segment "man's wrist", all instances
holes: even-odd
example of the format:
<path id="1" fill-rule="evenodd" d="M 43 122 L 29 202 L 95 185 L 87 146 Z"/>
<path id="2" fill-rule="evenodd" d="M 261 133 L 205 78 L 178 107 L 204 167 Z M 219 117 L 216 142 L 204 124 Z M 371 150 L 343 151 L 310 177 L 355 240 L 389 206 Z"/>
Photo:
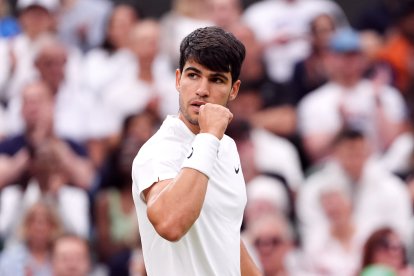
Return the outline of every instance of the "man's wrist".
<path id="1" fill-rule="evenodd" d="M 191 146 L 191 149 L 183 163 L 182 168 L 192 168 L 199 171 L 204 174 L 209 178 L 210 178 L 216 162 L 217 158 L 220 141 L 215 135 L 208 133 L 201 133 L 197 134 Z"/>

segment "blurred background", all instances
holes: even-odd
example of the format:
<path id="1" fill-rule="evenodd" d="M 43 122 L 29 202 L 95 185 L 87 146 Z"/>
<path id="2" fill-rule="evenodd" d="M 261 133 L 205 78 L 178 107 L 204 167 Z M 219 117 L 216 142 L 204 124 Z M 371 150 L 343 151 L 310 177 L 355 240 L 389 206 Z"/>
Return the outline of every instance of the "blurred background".
<path id="1" fill-rule="evenodd" d="M 246 46 L 246 57 L 240 75 L 242 83 L 237 99 L 227 104 L 235 117 L 226 132 L 235 140 L 239 151 L 248 199 L 241 231 L 245 243 L 264 275 L 330 275 L 337 276 L 414 275 L 414 112 L 414 0 L 333 1 L 329 0 L 163 0 L 153 1 L 123 0 L 0 0 L 0 275 L 146 275 L 135 208 L 131 193 L 131 168 L 134 157 L 142 145 L 155 133 L 166 116 L 178 114 L 178 94 L 175 88 L 175 71 L 178 66 L 179 44 L 184 37 L 196 28 L 216 25 L 234 34 Z"/>

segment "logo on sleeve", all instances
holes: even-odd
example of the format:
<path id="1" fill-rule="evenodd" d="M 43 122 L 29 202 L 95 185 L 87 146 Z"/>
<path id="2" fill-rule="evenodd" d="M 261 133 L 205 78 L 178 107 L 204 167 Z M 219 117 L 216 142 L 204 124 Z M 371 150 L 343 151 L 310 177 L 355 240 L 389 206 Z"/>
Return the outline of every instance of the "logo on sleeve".
<path id="1" fill-rule="evenodd" d="M 192 157 L 194 149 L 193 148 L 192 146 L 191 153 L 190 152 L 189 156 L 187 156 L 187 159 L 190 159 Z"/>

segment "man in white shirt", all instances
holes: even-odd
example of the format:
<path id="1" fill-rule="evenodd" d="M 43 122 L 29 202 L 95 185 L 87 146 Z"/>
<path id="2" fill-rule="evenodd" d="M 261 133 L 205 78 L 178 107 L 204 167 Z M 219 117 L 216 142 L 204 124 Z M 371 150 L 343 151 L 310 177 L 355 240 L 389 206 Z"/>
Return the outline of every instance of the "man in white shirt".
<path id="1" fill-rule="evenodd" d="M 258 275 L 259 271 L 252 261 L 240 237 L 240 229 L 246 202 L 245 185 L 236 146 L 233 140 L 224 133 L 233 116 L 226 107 L 228 102 L 236 98 L 240 85 L 238 78 L 241 65 L 245 55 L 245 48 L 233 35 L 215 27 L 208 27 L 195 30 L 182 41 L 180 48 L 180 66 L 176 73 L 176 87 L 179 93 L 180 110 L 178 116 L 168 116 L 160 129 L 141 149 L 134 161 L 132 170 L 133 184 L 133 195 L 137 212 L 145 265 L 149 275 Z"/>
<path id="2" fill-rule="evenodd" d="M 321 207 L 320 198 L 324 191 L 331 189 L 342 189 L 350 193 L 353 207 L 352 212 L 352 218 L 361 234 L 360 237 L 366 238 L 376 228 L 386 225 L 395 228 L 408 243 L 410 224 L 412 217 L 411 205 L 407 188 L 401 180 L 383 168 L 379 162 L 372 156 L 371 145 L 368 139 L 359 131 L 347 129 L 340 132 L 335 139 L 331 158 L 325 163 L 323 167 L 309 176 L 299 191 L 297 201 L 297 212 L 305 248 L 317 244 L 328 225 L 327 217 Z"/>
<path id="3" fill-rule="evenodd" d="M 333 139 L 342 128 L 348 126 L 362 131 L 369 140 L 377 153 L 381 153 L 389 147 L 392 143 L 404 130 L 407 114 L 407 109 L 400 92 L 387 84 L 385 72 L 378 71 L 377 75 L 372 79 L 365 79 L 364 74 L 368 65 L 362 49 L 362 42 L 359 34 L 351 29 L 343 29 L 334 34 L 330 41 L 330 50 L 325 61 L 329 66 L 330 78 L 326 84 L 311 92 L 300 101 L 298 108 L 298 114 L 299 130 L 303 140 L 304 149 L 312 162 L 316 163 L 324 159 L 329 154 L 328 150 Z"/>

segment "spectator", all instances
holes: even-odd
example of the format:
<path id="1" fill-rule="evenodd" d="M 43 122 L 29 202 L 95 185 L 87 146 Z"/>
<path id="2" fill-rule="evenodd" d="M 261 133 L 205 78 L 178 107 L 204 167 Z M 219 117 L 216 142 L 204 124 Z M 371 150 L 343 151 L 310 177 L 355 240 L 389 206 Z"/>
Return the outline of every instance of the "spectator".
<path id="1" fill-rule="evenodd" d="M 290 201 L 290 196 L 282 180 L 266 175 L 258 175 L 246 184 L 247 197 L 248 201 L 245 210 L 243 221 L 243 227 L 248 227 L 248 225 L 258 217 L 264 213 L 271 212 L 278 212 L 290 219 L 293 206 L 293 202 Z"/>
<path id="2" fill-rule="evenodd" d="M 240 120 L 234 120 L 229 126 L 227 130 L 228 135 L 232 137 L 235 141 L 239 150 L 241 166 L 246 183 L 248 183 L 260 175 L 266 175 L 275 178 L 280 181 L 289 192 L 286 194 L 295 193 L 303 181 L 303 172 L 301 171 L 299 158 L 296 149 L 288 140 L 274 135 L 263 129 L 251 127 L 246 121 Z M 239 114 L 234 113 L 235 117 Z"/>
<path id="3" fill-rule="evenodd" d="M 160 19 L 161 31 L 160 42 L 161 48 L 161 52 L 167 56 L 173 69 L 178 68 L 179 62 L 179 46 L 182 39 L 189 33 L 198 28 L 214 25 L 211 18 L 210 6 L 208 5 L 208 1 L 202 0 L 174 0 L 172 3 L 172 9 L 165 13 Z"/>
<path id="4" fill-rule="evenodd" d="M 358 33 L 348 29 L 339 31 L 333 36 L 330 42 L 330 53 L 326 56 L 329 67 L 329 82 L 313 91 L 303 98 L 298 107 L 299 118 L 298 122 L 305 150 L 312 163 L 317 163 L 327 156 L 329 146 L 336 134 L 344 127 L 348 126 L 363 131 L 377 153 L 381 153 L 388 148 L 395 138 L 404 131 L 406 120 L 406 106 L 399 92 L 386 84 L 386 79 L 383 74 L 379 74 L 372 80 L 364 79 L 363 76 L 366 69 L 365 59 L 361 51 L 361 42 Z"/>
<path id="5" fill-rule="evenodd" d="M 22 111 L 26 124 L 26 129 L 24 133 L 6 140 L 0 146 L 3 162 L 7 163 L 1 166 L 3 170 L 1 174 L 3 183 L 13 183 L 14 185 L 4 188 L 1 194 L 0 223 L 1 234 L 7 236 L 13 235 L 13 231 L 21 216 L 21 212 L 28 208 L 40 198 L 47 197 L 51 199 L 59 213 L 66 230 L 85 236 L 89 235 L 89 206 L 86 192 L 82 189 L 67 185 L 70 184 L 84 188 L 89 188 L 94 176 L 94 172 L 83 148 L 74 142 L 60 138 L 53 131 L 53 112 L 54 108 L 52 94 L 49 88 L 43 82 L 35 82 L 27 86 L 23 92 L 23 104 Z"/>
<path id="6" fill-rule="evenodd" d="M 239 24 L 242 12 L 243 7 L 242 6 L 242 0 L 209 0 L 209 5 L 211 5 L 211 19 L 214 23 L 216 25 L 224 29 L 229 30 L 230 27 L 236 24 Z"/>
<path id="7" fill-rule="evenodd" d="M 155 132 L 155 121 L 152 115 L 148 112 L 129 116 L 125 121 L 119 146 L 113 150 L 105 167 L 106 169 L 102 176 L 102 191 L 98 192 L 95 207 L 97 238 L 96 243 L 100 261 L 109 265 L 109 275 L 128 275 L 129 263 L 134 248 L 139 248 L 140 244 L 138 225 L 134 204 L 131 193 L 131 187 L 132 183 L 131 174 L 132 162 L 139 149 Z"/>
<path id="8" fill-rule="evenodd" d="M 259 97 L 261 101 L 261 106 L 249 119 L 252 124 L 257 127 L 264 128 L 277 135 L 289 138 L 293 136 L 296 131 L 296 114 L 294 106 L 295 102 L 295 96 L 287 85 L 283 85 L 275 82 L 270 79 L 267 68 L 265 66 L 263 58 L 263 47 L 257 39 L 251 28 L 243 24 L 235 24 L 229 29 L 235 36 L 241 40 L 247 49 L 245 61 L 241 69 L 241 73 L 242 87 L 243 91 L 250 90 L 255 90 L 259 93 Z"/>
<path id="9" fill-rule="evenodd" d="M 103 137 L 107 137 L 116 136 L 120 133 L 123 121 L 128 115 L 141 112 L 145 110 L 149 110 L 161 118 L 169 114 L 174 114 L 178 112 L 177 99 L 178 93 L 170 88 L 174 85 L 174 76 L 170 70 L 167 59 L 159 53 L 159 24 L 154 20 L 149 19 L 140 21 L 134 27 L 130 35 L 130 48 L 139 66 L 134 70 L 132 74 L 119 79 L 106 89 L 100 102 L 96 102 L 95 109 L 99 111 L 93 119 L 92 123 L 103 127 L 101 132 Z"/>
<path id="10" fill-rule="evenodd" d="M 381 265 L 389 268 L 393 271 L 393 275 L 404 276 L 414 275 L 413 267 L 407 263 L 406 248 L 398 234 L 398 232 L 388 227 L 384 227 L 376 230 L 370 235 L 364 246 L 363 258 L 361 268 L 362 271 L 374 265 Z"/>
<path id="11" fill-rule="evenodd" d="M 51 35 L 44 35 L 37 41 L 34 61 L 39 79 L 45 82 L 50 88 L 53 94 L 55 110 L 55 130 L 58 135 L 67 137 L 78 142 L 83 143 L 88 135 L 87 125 L 85 122 L 86 109 L 89 108 L 89 99 L 81 93 L 80 86 L 79 76 L 78 76 L 80 61 L 78 53 L 72 51 Z M 24 127 L 23 119 L 20 114 L 22 97 L 15 97 L 9 104 L 7 114 L 9 123 L 8 130 L 10 134 L 15 134 L 21 132 Z M 34 78 L 26 82 L 32 81 L 37 78 Z"/>
<path id="12" fill-rule="evenodd" d="M 265 51 L 264 55 L 268 71 L 272 80 L 279 83 L 284 83 L 290 80 L 292 76 L 294 63 L 306 57 L 309 53 L 308 28 L 310 21 L 317 15 L 323 13 L 327 13 L 333 16 L 338 21 L 341 26 L 346 25 L 346 19 L 340 7 L 334 1 L 316 0 L 283 0 L 281 1 L 271 0 L 257 2 L 247 7 L 243 15 L 243 21 L 252 28 L 258 39 L 265 47 Z"/>
<path id="13" fill-rule="evenodd" d="M 334 18 L 327 14 L 320 14 L 313 19 L 310 23 L 310 34 L 311 52 L 306 58 L 295 64 L 292 80 L 292 84 L 293 92 L 296 96 L 295 103 L 297 104 L 305 95 L 321 86 L 327 82 L 328 78 L 325 61 L 325 57 L 329 50 L 329 42 L 336 29 L 336 24 Z"/>
<path id="14" fill-rule="evenodd" d="M 294 235 L 287 219 L 283 215 L 278 213 L 268 212 L 254 219 L 249 225 L 246 231 L 247 238 L 254 247 L 258 254 L 263 271 L 263 276 L 282 275 L 290 275 L 287 264 L 289 256 L 294 250 Z"/>
<path id="15" fill-rule="evenodd" d="M 60 39 L 69 47 L 75 47 L 85 52 L 101 44 L 104 41 L 106 20 L 112 8 L 111 2 L 106 0 L 94 1 L 96 0 L 61 0 L 61 6 L 60 13 L 58 18 L 57 33 Z"/>
<path id="16" fill-rule="evenodd" d="M 320 203 L 328 221 L 329 229 L 318 237 L 319 238 L 315 244 L 309 245 L 306 240 L 303 242 L 307 261 L 310 265 L 310 271 L 319 275 L 334 275 L 339 272 L 344 276 L 348 275 L 351 276 L 355 275 L 359 268 L 362 245 L 362 240 L 366 237 L 361 237 L 361 234 L 357 226 L 354 222 L 352 216 L 352 205 L 350 192 L 341 187 L 328 187 L 320 192 Z M 336 180 L 332 179 L 333 183 Z"/>
<path id="17" fill-rule="evenodd" d="M 60 236 L 56 239 L 54 241 L 53 247 L 51 251 L 52 270 L 54 276 L 86 276 L 90 275 L 91 267 L 91 263 L 90 250 L 89 246 L 88 241 L 78 236 L 70 234 L 65 234 L 67 235 Z"/>
<path id="18" fill-rule="evenodd" d="M 55 19 L 56 13 L 59 7 L 59 2 L 56 0 L 47 1 L 31 0 L 18 0 L 17 5 L 19 17 L 19 21 L 22 29 L 21 33 L 12 39 L 0 40 L 0 49 L 3 48 L 6 50 L 0 51 L 2 64 L 0 71 L 0 97 L 2 101 L 7 103 L 13 97 L 18 96 L 21 89 L 26 81 L 31 79 L 36 75 L 36 71 L 34 67 L 34 49 L 38 38 L 45 34 L 52 32 L 55 28 Z"/>
<path id="19" fill-rule="evenodd" d="M 140 18 L 133 6 L 128 4 L 118 4 L 113 8 L 106 30 L 106 37 L 102 46 L 92 49 L 86 53 L 83 65 L 82 76 L 82 91 L 91 98 L 91 103 L 97 105 L 100 111 L 101 100 L 105 98 L 105 92 L 107 92 L 107 88 L 116 84 L 120 84 L 119 80 L 124 78 L 127 75 L 133 75 L 136 70 L 137 62 L 129 48 L 130 36 L 131 31 Z M 89 136 L 87 140 L 88 150 L 96 168 L 100 168 L 104 159 L 109 149 L 105 147 L 111 147 L 113 143 L 110 136 L 108 141 L 106 130 L 106 122 L 99 124 L 95 117 L 107 116 L 107 114 L 102 114 L 95 108 L 89 108 L 87 113 L 91 120 L 89 127 Z"/>
<path id="20" fill-rule="evenodd" d="M 382 225 L 394 226 L 405 240 L 409 237 L 410 220 L 412 216 L 411 204 L 407 188 L 402 181 L 383 168 L 372 154 L 368 140 L 359 131 L 349 130 L 343 130 L 337 137 L 333 145 L 332 155 L 323 166 L 308 177 L 298 193 L 297 204 L 297 209 L 302 237 L 311 244 L 318 242 L 324 232 L 328 230 L 328 220 L 319 203 L 319 199 L 323 190 L 330 188 L 340 188 L 352 192 L 353 204 L 352 217 L 357 228 L 363 238 L 374 229 Z"/>
<path id="21" fill-rule="evenodd" d="M 0 155 L 2 153 L 3 161 L 7 161 L 6 155 L 10 157 L 12 167 L 2 171 L 0 180 L 1 186 L 12 182 L 18 180 L 18 176 L 22 174 L 27 167 L 29 155 L 39 146 L 43 144 L 51 143 L 68 179 L 69 183 L 87 189 L 90 187 L 94 177 L 94 170 L 87 156 L 86 150 L 79 144 L 67 138 L 61 138 L 54 130 L 55 120 L 54 115 L 56 111 L 54 97 L 51 90 L 44 82 L 38 81 L 34 81 L 26 86 L 23 91 L 21 112 L 25 127 L 24 131 L 14 136 L 10 136 L 7 140 L 0 144 Z"/>
<path id="22" fill-rule="evenodd" d="M 83 66 L 84 70 L 82 80 L 83 87 L 88 93 L 92 93 L 94 98 L 99 98 L 106 87 L 133 69 L 136 64 L 133 60 L 133 57 L 128 49 L 130 32 L 139 19 L 139 15 L 137 14 L 132 6 L 125 4 L 119 4 L 113 8 L 106 29 L 106 36 L 103 44 L 99 47 L 92 49 L 86 53 L 85 60 Z"/>
<path id="23" fill-rule="evenodd" d="M 0 274 L 5 276 L 24 275 L 51 276 L 52 274 L 50 255 L 53 241 L 61 231 L 60 224 L 58 218 L 54 212 L 54 208 L 43 201 L 39 201 L 30 207 L 25 214 L 22 223 L 22 236 L 20 241 L 16 244 L 11 245 L 4 250 L 0 256 Z"/>

